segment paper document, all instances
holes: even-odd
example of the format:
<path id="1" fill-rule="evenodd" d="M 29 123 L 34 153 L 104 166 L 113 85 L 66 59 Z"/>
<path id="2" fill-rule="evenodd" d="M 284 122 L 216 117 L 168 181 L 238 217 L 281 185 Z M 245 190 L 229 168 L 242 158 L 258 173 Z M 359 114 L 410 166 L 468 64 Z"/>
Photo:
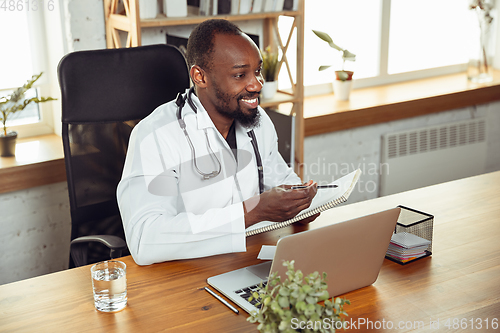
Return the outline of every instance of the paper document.
<path id="1" fill-rule="evenodd" d="M 264 245 L 262 245 L 262 247 L 258 255 L 257 259 L 264 260 L 273 260 L 274 258 L 275 253 L 276 249 L 276 246 Z"/>
<path id="2" fill-rule="evenodd" d="M 399 233 L 393 234 L 391 238 L 391 243 L 393 243 L 405 248 L 408 249 L 420 246 L 426 246 L 432 243 L 430 241 L 413 234 L 405 232 L 401 232 Z"/>
<path id="3" fill-rule="evenodd" d="M 302 211 L 293 218 L 282 222 L 272 222 L 266 221 L 255 224 L 246 229 L 246 237 L 269 231 L 275 230 L 284 227 L 308 217 L 334 207 L 346 201 L 353 190 L 360 176 L 361 172 L 359 169 L 327 185 L 335 185 L 335 187 L 324 189 L 319 189 L 312 201 L 310 207 Z"/>

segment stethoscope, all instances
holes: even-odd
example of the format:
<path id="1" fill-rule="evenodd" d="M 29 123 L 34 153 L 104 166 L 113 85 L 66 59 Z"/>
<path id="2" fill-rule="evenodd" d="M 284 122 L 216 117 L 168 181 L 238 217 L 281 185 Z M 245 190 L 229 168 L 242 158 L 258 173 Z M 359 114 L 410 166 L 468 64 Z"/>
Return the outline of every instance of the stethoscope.
<path id="1" fill-rule="evenodd" d="M 204 131 L 206 137 L 207 148 L 212 159 L 218 165 L 217 169 L 209 173 L 205 173 L 198 168 L 196 160 L 195 150 L 186 129 L 186 125 L 181 114 L 186 101 L 195 113 L 197 113 L 197 108 L 192 100 L 191 95 L 194 89 L 192 86 L 189 90 L 185 98 L 180 93 L 178 94 L 175 102 L 177 106 L 177 116 L 179 124 L 184 133 L 191 150 L 193 163 L 195 170 L 202 176 L 204 180 L 208 180 L 219 175 L 221 171 L 221 163 L 211 148 L 206 128 Z M 247 134 L 251 139 L 252 144 L 256 158 L 256 162 L 258 171 L 259 185 L 260 194 L 264 192 L 263 170 L 261 158 L 258 148 L 257 142 L 254 131 L 250 130 Z"/>

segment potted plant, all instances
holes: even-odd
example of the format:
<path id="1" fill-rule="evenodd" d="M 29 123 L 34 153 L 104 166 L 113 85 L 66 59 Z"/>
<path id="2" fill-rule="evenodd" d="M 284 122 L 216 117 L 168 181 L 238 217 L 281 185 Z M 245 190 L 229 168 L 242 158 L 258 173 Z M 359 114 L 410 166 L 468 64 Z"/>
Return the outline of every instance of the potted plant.
<path id="1" fill-rule="evenodd" d="M 259 312 L 253 312 L 247 320 L 254 323 L 259 322 L 257 329 L 261 332 L 332 332 L 343 327 L 344 320 L 340 315 L 348 315 L 343 309 L 344 304 L 351 304 L 348 300 L 338 298 L 329 300 L 329 294 L 327 290 L 326 273 L 320 274 L 316 271 L 304 277 L 300 270 L 295 271 L 293 260 L 282 264 L 287 267 L 286 280 L 281 283 L 281 278 L 277 276 L 277 272 L 273 272 L 269 278 L 267 285 L 258 292 L 254 292 L 251 298 L 257 299 L 261 305 Z"/>
<path id="2" fill-rule="evenodd" d="M 479 36 L 475 35 L 473 42 L 477 42 L 478 45 L 473 45 L 478 48 L 473 48 L 473 53 L 471 53 L 467 70 L 468 79 L 473 82 L 480 83 L 492 81 L 493 77 L 492 74 L 491 57 L 489 48 L 491 47 L 491 29 L 494 18 L 490 13 L 494 8 L 493 2 L 486 0 L 469 0 L 469 8 L 476 16 L 478 32 Z"/>
<path id="3" fill-rule="evenodd" d="M 261 53 L 263 61 L 262 68 L 262 74 L 265 81 L 262 90 L 262 98 L 267 99 L 273 98 L 277 91 L 277 85 L 278 63 L 278 53 L 272 51 L 270 46 L 267 46 Z"/>
<path id="4" fill-rule="evenodd" d="M 321 39 L 329 44 L 329 46 L 341 52 L 342 52 L 342 70 L 336 71 L 336 80 L 332 83 L 334 83 L 334 93 L 337 99 L 342 100 L 348 100 L 349 98 L 350 91 L 352 87 L 352 81 L 353 71 L 345 71 L 345 61 L 355 61 L 356 55 L 352 53 L 347 50 L 340 47 L 334 43 L 332 39 L 327 33 L 315 30 L 312 31 Z M 321 71 L 331 67 L 331 64 L 326 66 L 320 66 L 319 69 Z"/>
<path id="5" fill-rule="evenodd" d="M 9 117 L 14 114 L 25 109 L 30 103 L 40 103 L 48 101 L 56 100 L 50 97 L 35 97 L 27 99 L 25 97 L 25 93 L 32 88 L 33 84 L 42 76 L 43 72 L 32 76 L 31 80 L 28 80 L 26 84 L 18 88 L 12 94 L 0 98 L 0 120 L 3 125 L 3 130 L 0 134 L 0 156 L 15 156 L 15 148 L 17 136 L 17 132 L 13 131 L 7 131 L 7 127 L 6 124 Z"/>

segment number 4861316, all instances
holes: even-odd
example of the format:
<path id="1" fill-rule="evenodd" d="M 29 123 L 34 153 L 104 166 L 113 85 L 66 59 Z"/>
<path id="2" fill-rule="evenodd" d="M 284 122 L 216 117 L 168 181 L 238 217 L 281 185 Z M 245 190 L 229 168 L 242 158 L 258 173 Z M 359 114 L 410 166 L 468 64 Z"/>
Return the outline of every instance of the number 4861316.
<path id="1" fill-rule="evenodd" d="M 0 0 L 0 11 L 9 12 L 7 11 L 13 12 L 18 11 L 16 12 L 25 11 L 33 11 L 44 10 L 53 11 L 55 8 L 55 0 Z"/>
<path id="2" fill-rule="evenodd" d="M 450 329 L 465 329 L 472 330 L 479 329 L 477 330 L 484 329 L 488 329 L 490 328 L 495 329 L 499 328 L 498 318 L 489 319 L 489 318 L 484 319 L 480 318 L 469 318 L 471 319 L 463 318 L 462 319 L 456 318 L 450 319 L 450 318 L 445 321 L 444 326 Z"/>

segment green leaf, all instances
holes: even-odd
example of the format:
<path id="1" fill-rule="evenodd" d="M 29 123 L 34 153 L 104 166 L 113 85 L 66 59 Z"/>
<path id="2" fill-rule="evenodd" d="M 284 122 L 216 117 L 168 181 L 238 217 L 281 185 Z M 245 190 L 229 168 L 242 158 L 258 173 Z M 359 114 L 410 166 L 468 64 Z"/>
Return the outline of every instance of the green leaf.
<path id="1" fill-rule="evenodd" d="M 304 285 L 302 288 L 302 291 L 307 294 L 313 289 L 308 285 Z"/>
<path id="2" fill-rule="evenodd" d="M 0 119 L 3 125 L 3 129 L 5 134 L 7 133 L 6 123 L 11 114 L 24 110 L 30 103 L 35 102 L 36 104 L 54 100 L 56 99 L 49 97 L 42 97 L 38 98 L 36 97 L 29 99 L 25 99 L 25 94 L 28 90 L 32 88 L 33 84 L 42 76 L 43 72 L 37 75 L 33 75 L 31 80 L 28 80 L 26 84 L 21 87 L 17 88 L 13 93 L 8 96 L 0 98 L 0 113 L 3 115 Z"/>
<path id="3" fill-rule="evenodd" d="M 290 294 L 290 293 L 289 289 L 284 286 L 282 286 L 279 291 L 279 295 L 284 296 L 289 296 Z"/>
<path id="4" fill-rule="evenodd" d="M 318 37 L 329 44 L 329 46 L 339 51 L 343 51 L 343 49 L 334 43 L 332 39 L 327 33 L 315 30 L 312 30 Z"/>
<path id="5" fill-rule="evenodd" d="M 278 69 L 279 68 L 278 53 L 272 51 L 270 45 L 265 50 L 261 51 L 262 61 L 263 59 L 262 68 L 262 74 L 266 82 L 276 81 L 277 77 Z"/>
<path id="6" fill-rule="evenodd" d="M 304 301 L 301 301 L 297 302 L 296 306 L 295 306 L 297 310 L 302 312 L 305 311 L 306 307 L 306 303 Z"/>
<path id="7" fill-rule="evenodd" d="M 326 290 L 324 290 L 322 294 L 322 295 L 319 296 L 319 301 L 325 301 L 329 299 L 329 292 Z"/>
<path id="8" fill-rule="evenodd" d="M 327 33 L 315 30 L 312 30 L 319 38 L 328 43 L 333 43 L 333 41 L 332 39 Z"/>
<path id="9" fill-rule="evenodd" d="M 314 312 L 315 314 L 316 308 L 314 305 L 315 304 L 307 304 L 304 313 L 307 316 L 311 316 Z"/>
<path id="10" fill-rule="evenodd" d="M 309 304 L 316 304 L 317 302 L 317 298 L 312 296 L 307 296 L 306 298 L 306 302 Z"/>
<path id="11" fill-rule="evenodd" d="M 280 331 L 284 331 L 289 327 L 291 327 L 291 323 L 287 321 L 281 321 L 278 328 Z"/>
<path id="12" fill-rule="evenodd" d="M 290 304 L 288 298 L 286 297 L 279 297 L 278 300 L 278 302 L 281 307 L 281 308 L 285 309 L 289 309 L 290 308 Z"/>
<path id="13" fill-rule="evenodd" d="M 355 61 L 356 55 L 352 53 L 347 50 L 343 50 L 343 54 L 342 58 L 345 60 L 351 61 Z"/>

